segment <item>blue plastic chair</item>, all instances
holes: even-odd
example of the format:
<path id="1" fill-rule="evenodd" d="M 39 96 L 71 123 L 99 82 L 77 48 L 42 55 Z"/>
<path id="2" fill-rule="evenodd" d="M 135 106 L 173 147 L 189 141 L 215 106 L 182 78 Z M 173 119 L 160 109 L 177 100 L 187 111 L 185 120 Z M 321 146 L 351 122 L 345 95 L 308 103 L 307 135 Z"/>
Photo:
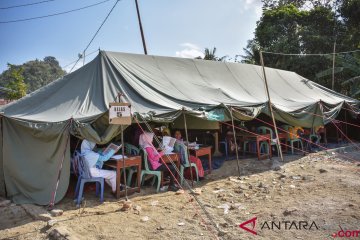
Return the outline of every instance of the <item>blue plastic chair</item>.
<path id="1" fill-rule="evenodd" d="M 78 179 L 75 191 L 75 199 L 77 207 L 79 207 L 82 199 L 83 197 L 83 192 L 85 183 L 96 183 L 96 196 L 100 195 L 100 202 L 102 203 L 104 199 L 104 178 L 100 177 L 91 177 L 90 173 L 89 168 L 85 160 L 78 151 L 75 151 L 73 158 L 73 160 L 77 167 L 78 173 Z"/>
<path id="2" fill-rule="evenodd" d="M 297 137 L 292 138 L 290 137 L 290 133 L 294 132 L 293 131 L 293 127 L 288 125 L 283 125 L 282 127 L 286 132 L 288 136 L 287 138 L 287 142 L 289 142 L 291 146 L 290 145 L 291 149 L 291 154 L 294 155 L 294 143 L 297 142 L 298 144 L 298 148 L 301 147 L 301 151 L 304 151 L 304 149 L 302 141 L 300 138 L 295 138 Z M 294 134 L 296 133 L 292 133 Z"/>
<path id="3" fill-rule="evenodd" d="M 184 144 L 175 144 L 174 148 L 175 152 L 177 152 L 181 154 L 182 160 L 180 167 L 180 173 L 181 181 L 181 185 L 183 185 L 184 179 L 184 172 L 185 168 L 190 168 L 190 171 L 192 171 L 192 167 L 194 167 L 196 174 L 196 182 L 199 182 L 199 178 L 197 165 L 195 163 L 191 163 L 189 160 L 189 158 L 187 148 Z"/>
<path id="4" fill-rule="evenodd" d="M 257 130 L 258 133 L 263 135 L 266 134 L 270 134 L 271 142 L 270 140 L 271 145 L 270 143 L 271 146 L 275 145 L 277 149 L 277 153 L 279 157 L 280 152 L 281 148 L 280 150 L 279 147 L 277 143 L 277 142 L 272 141 L 274 140 L 274 134 L 272 129 L 268 127 L 262 126 L 260 127 L 258 127 Z M 265 152 L 268 153 L 269 153 L 268 144 L 269 143 L 266 143 L 265 148 Z"/>

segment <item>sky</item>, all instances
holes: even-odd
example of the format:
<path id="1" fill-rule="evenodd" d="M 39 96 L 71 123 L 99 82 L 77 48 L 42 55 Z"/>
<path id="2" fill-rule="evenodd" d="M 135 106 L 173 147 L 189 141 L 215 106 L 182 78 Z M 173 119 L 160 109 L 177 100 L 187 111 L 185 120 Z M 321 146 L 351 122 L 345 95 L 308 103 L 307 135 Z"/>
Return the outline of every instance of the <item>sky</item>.
<path id="1" fill-rule="evenodd" d="M 221 57 L 227 55 L 233 58 L 238 54 L 242 54 L 248 40 L 253 38 L 253 33 L 262 12 L 260 0 L 138 0 L 145 36 L 148 54 L 153 55 L 194 58 L 203 55 L 204 48 L 217 48 L 217 55 Z M 116 1 L 110 0 L 93 7 L 63 15 L 27 21 L 11 23 L 0 23 L 0 73 L 7 68 L 7 63 L 19 64 L 36 59 L 42 59 L 46 56 L 55 56 L 62 67 L 69 65 L 64 69 L 69 71 L 73 65 L 69 63 L 76 60 L 83 51 Z M 100 48 L 102 50 L 143 54 L 143 50 L 136 12 L 135 0 L 120 0 L 106 22 L 88 49 L 86 54 L 95 53 L 85 58 L 85 63 L 91 60 L 96 56 L 96 50 Z M 41 0 L 0 0 L 0 22 L 8 21 L 47 15 L 79 8 L 104 1 L 105 0 L 54 0 L 30 6 L 5 9 L 1 9 L 10 6 L 41 2 Z M 82 61 L 75 68 L 82 67 Z"/>

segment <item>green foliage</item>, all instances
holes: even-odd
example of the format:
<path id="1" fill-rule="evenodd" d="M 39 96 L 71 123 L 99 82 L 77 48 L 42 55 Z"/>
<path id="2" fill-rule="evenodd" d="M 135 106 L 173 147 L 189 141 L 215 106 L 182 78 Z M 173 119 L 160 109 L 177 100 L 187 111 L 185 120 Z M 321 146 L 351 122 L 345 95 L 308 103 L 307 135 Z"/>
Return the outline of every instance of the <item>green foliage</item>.
<path id="1" fill-rule="evenodd" d="M 301 0 L 262 0 L 263 4 L 263 12 L 262 16 L 258 22 L 255 31 L 255 37 L 248 41 L 248 46 L 244 49 L 245 53 L 242 57 L 242 62 L 249 63 L 259 64 L 259 54 L 260 50 L 267 52 L 307 54 L 329 53 L 333 52 L 334 42 L 336 42 L 336 52 L 351 51 L 360 47 L 360 1 L 356 0 L 315 0 L 311 1 Z M 265 66 L 294 71 L 305 77 L 316 81 L 322 85 L 331 88 L 332 64 L 332 56 L 297 56 L 277 55 L 264 53 Z M 354 91 L 350 84 L 341 84 L 347 79 L 359 76 L 355 69 L 357 65 L 352 65 L 341 59 L 341 54 L 336 58 L 335 71 L 335 90 L 350 95 Z M 360 56 L 353 54 L 353 58 L 360 59 Z M 358 61 L 353 59 L 353 63 Z"/>
<path id="2" fill-rule="evenodd" d="M 227 56 L 219 57 L 216 56 L 216 47 L 212 48 L 214 49 L 205 48 L 204 55 L 203 61 L 204 60 L 221 61 L 226 61 Z"/>
<path id="3" fill-rule="evenodd" d="M 24 81 L 23 73 L 23 69 L 21 68 L 16 68 L 14 65 L 8 64 L 9 77 L 8 80 L 9 80 L 6 86 L 10 91 L 7 92 L 7 98 L 10 100 L 16 100 L 25 96 L 26 94 L 27 87 Z"/>
<path id="4" fill-rule="evenodd" d="M 36 90 L 41 87 L 46 85 L 54 80 L 63 76 L 66 72 L 60 67 L 58 62 L 55 57 L 47 56 L 49 57 L 45 57 L 43 61 L 37 59 L 32 61 L 29 61 L 21 65 L 11 65 L 13 69 L 23 69 L 22 75 L 27 86 L 27 91 L 28 93 Z M 0 76 L 0 86 L 6 86 L 11 80 L 10 69 L 6 69 Z"/>

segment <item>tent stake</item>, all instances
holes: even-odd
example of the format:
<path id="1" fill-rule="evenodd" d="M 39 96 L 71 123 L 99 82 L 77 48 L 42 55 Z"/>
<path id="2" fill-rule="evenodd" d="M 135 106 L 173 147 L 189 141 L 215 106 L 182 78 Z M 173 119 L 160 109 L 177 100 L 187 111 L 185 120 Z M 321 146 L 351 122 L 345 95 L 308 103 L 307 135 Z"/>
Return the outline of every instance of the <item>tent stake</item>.
<path id="1" fill-rule="evenodd" d="M 183 108 L 184 127 L 185 127 L 186 142 L 187 140 L 188 146 L 185 148 L 187 149 L 188 159 L 190 167 L 190 172 L 191 178 L 192 188 L 194 184 L 192 183 L 194 182 L 193 179 L 192 168 L 190 160 L 189 142 L 188 136 L 187 125 L 185 111 Z M 182 177 L 184 177 L 183 175 Z"/>
<path id="2" fill-rule="evenodd" d="M 235 148 L 237 163 L 239 177 L 241 177 L 240 165 L 238 153 L 238 146 L 236 137 L 236 133 L 235 129 L 234 120 L 232 112 L 232 106 L 230 109 L 230 114 L 232 122 L 233 133 L 234 137 L 234 141 L 236 149 Z"/>
<path id="3" fill-rule="evenodd" d="M 268 84 L 265 71 L 263 56 L 262 51 L 260 51 L 260 59 L 262 67 L 264 81 L 265 85 L 266 93 L 267 93 L 269 109 L 271 114 L 272 119 L 276 135 L 277 142 L 277 146 L 281 161 L 284 161 L 282 153 L 281 145 L 280 140 L 278 134 L 277 127 L 273 112 L 272 105 L 270 97 L 269 89 L 268 88 Z M 271 144 L 269 147 L 271 152 Z"/>

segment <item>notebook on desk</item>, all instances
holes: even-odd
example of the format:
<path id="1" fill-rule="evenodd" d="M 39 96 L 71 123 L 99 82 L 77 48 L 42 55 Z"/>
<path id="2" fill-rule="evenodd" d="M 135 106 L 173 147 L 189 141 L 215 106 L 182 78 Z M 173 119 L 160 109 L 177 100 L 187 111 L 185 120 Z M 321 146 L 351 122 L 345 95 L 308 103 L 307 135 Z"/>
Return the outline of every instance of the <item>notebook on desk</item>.
<path id="1" fill-rule="evenodd" d="M 123 155 L 119 154 L 120 155 L 114 155 L 110 158 L 112 159 L 117 160 L 122 160 L 123 159 Z M 128 158 L 126 157 L 128 156 L 124 156 L 124 159 Z"/>

